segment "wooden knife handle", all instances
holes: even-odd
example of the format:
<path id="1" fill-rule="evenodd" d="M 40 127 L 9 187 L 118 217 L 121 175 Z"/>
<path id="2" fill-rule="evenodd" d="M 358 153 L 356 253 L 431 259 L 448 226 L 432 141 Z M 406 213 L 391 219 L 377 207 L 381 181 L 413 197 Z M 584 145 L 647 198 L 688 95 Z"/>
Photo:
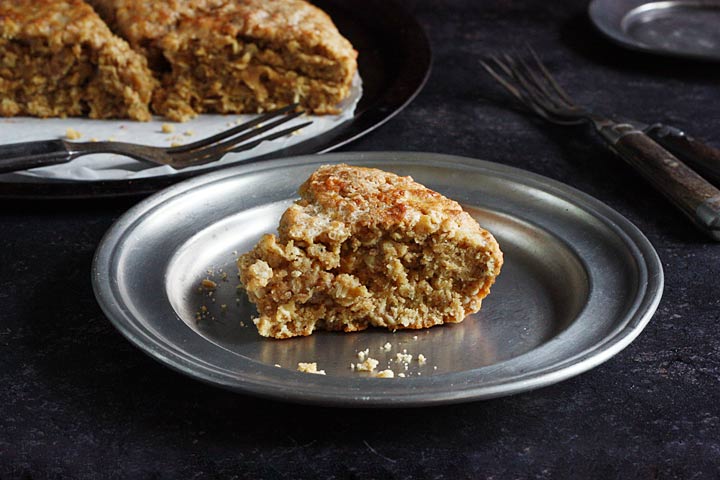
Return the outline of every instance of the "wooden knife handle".
<path id="1" fill-rule="evenodd" d="M 615 125 L 612 134 L 603 136 L 608 139 L 612 149 L 652 184 L 703 231 L 716 241 L 720 241 L 720 191 L 676 157 L 645 134 L 635 129 L 619 132 Z"/>
<path id="2" fill-rule="evenodd" d="M 688 162 L 692 168 L 693 168 L 714 184 L 720 186 L 720 150 L 685 134 L 682 130 L 661 124 L 655 124 L 645 130 L 648 135 L 682 160 Z"/>

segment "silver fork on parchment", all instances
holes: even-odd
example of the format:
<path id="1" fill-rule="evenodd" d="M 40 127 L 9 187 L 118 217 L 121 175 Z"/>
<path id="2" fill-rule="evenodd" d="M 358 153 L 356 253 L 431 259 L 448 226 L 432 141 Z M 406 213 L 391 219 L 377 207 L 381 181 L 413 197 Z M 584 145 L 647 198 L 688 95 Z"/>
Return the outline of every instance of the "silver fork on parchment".
<path id="1" fill-rule="evenodd" d="M 281 138 L 312 123 L 304 122 L 275 132 L 274 129 L 302 115 L 304 112 L 291 112 L 298 107 L 294 104 L 276 110 L 270 111 L 250 121 L 189 144 L 173 147 L 156 147 L 131 143 L 110 141 L 94 142 L 72 142 L 62 139 L 56 139 L 0 145 L 0 173 L 22 170 L 65 163 L 84 155 L 104 153 L 119 154 L 152 164 L 167 165 L 177 169 L 206 164 L 218 160 L 228 153 L 249 150 L 263 142 Z M 262 137 L 265 132 L 272 132 Z"/>
<path id="2" fill-rule="evenodd" d="M 612 150 L 616 153 L 651 183 L 702 230 L 715 240 L 720 241 L 720 191 L 647 134 L 652 133 L 657 140 L 667 139 L 667 146 L 700 158 L 709 170 L 709 174 L 716 174 L 720 179 L 720 152 L 667 127 L 660 125 L 647 126 L 629 121 L 616 121 L 576 104 L 551 75 L 535 53 L 530 48 L 531 61 L 506 54 L 491 57 L 490 62 L 480 62 L 490 75 L 527 108 L 546 120 L 561 125 L 574 125 L 587 122 L 591 124 Z"/>

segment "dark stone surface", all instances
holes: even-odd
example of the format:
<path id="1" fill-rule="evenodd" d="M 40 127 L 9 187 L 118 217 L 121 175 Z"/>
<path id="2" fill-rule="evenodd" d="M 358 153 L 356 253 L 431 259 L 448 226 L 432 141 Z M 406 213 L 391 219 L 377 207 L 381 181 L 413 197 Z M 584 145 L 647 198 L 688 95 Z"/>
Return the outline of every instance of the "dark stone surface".
<path id="1" fill-rule="evenodd" d="M 442 152 L 486 159 L 520 167 L 567 183 L 602 200 L 637 224 L 657 248 L 666 272 L 666 292 L 657 313 L 642 335 L 620 354 L 590 372 L 551 387 L 507 398 L 454 406 L 405 410 L 344 410 L 289 405 L 232 394 L 183 377 L 158 364 L 135 349 L 111 327 L 94 300 L 88 277 L 92 254 L 104 232 L 134 200 L 92 202 L 1 202 L 0 218 L 0 478 L 382 478 L 719 478 L 720 470 L 720 245 L 709 243 L 657 193 L 610 153 L 584 128 L 557 129 L 494 103 L 501 95 L 481 71 L 477 61 L 489 52 L 531 43 L 578 100 L 643 120 L 670 122 L 701 137 L 720 142 L 719 66 L 640 55 L 614 47 L 594 32 L 585 15 L 585 1 L 431 1 L 406 2 L 429 32 L 435 54 L 434 71 L 425 89 L 406 110 L 376 132 L 350 145 L 349 150 L 409 150 Z"/>

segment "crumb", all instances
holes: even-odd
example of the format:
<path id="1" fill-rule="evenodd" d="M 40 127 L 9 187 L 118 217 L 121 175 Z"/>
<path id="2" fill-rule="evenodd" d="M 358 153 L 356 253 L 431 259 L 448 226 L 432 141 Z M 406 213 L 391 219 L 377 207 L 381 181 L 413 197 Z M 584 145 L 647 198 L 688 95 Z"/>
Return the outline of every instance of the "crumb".
<path id="1" fill-rule="evenodd" d="M 398 377 L 405 378 L 406 376 L 405 374 L 401 372 L 402 373 L 398 373 Z"/>
<path id="2" fill-rule="evenodd" d="M 223 281 L 227 281 L 228 279 L 227 273 L 225 272 L 224 271 L 221 275 L 221 280 Z"/>
<path id="3" fill-rule="evenodd" d="M 369 353 L 369 348 L 363 351 L 359 351 L 357 354 L 358 359 L 361 361 L 363 361 L 368 357 Z"/>
<path id="4" fill-rule="evenodd" d="M 222 313 L 226 313 L 227 311 L 227 306 L 226 304 L 222 304 L 220 305 L 221 311 Z"/>
<path id="5" fill-rule="evenodd" d="M 99 139 L 97 137 L 93 137 L 89 140 L 92 142 L 99 142 Z"/>
<path id="6" fill-rule="evenodd" d="M 386 352 L 389 352 L 393 346 L 388 342 L 382 346 L 381 349 L 382 350 Z"/>
<path id="7" fill-rule="evenodd" d="M 282 368 L 282 367 L 281 365 L 276 363 L 276 364 L 273 365 L 278 368 Z"/>
<path id="8" fill-rule="evenodd" d="M 396 362 L 401 363 L 407 364 L 411 362 L 413 358 L 413 355 L 405 353 L 397 353 L 396 356 Z M 406 350 L 403 351 L 406 352 Z"/>
<path id="9" fill-rule="evenodd" d="M 171 147 L 178 147 L 184 145 L 182 144 L 184 143 L 175 141 L 170 144 Z"/>
<path id="10" fill-rule="evenodd" d="M 426 358 L 423 354 L 419 354 L 417 358 L 419 365 L 425 365 L 427 360 Z"/>
<path id="11" fill-rule="evenodd" d="M 161 127 L 162 132 L 165 133 L 170 133 L 174 132 L 175 128 L 174 125 L 169 124 L 167 123 L 163 123 Z"/>
<path id="12" fill-rule="evenodd" d="M 313 362 L 314 363 L 307 363 L 299 362 L 298 365 L 297 370 L 304 373 L 309 373 L 313 374 L 326 375 L 325 370 L 317 370 L 317 363 Z"/>
<path id="13" fill-rule="evenodd" d="M 66 138 L 73 140 L 78 139 L 82 137 L 82 133 L 72 128 L 67 128 L 66 131 Z"/>
<path id="14" fill-rule="evenodd" d="M 416 334 L 414 337 L 413 335 L 413 340 L 418 340 L 418 336 Z"/>
<path id="15" fill-rule="evenodd" d="M 370 372 L 374 371 L 377 366 L 379 362 L 375 359 L 371 358 L 366 358 L 363 363 L 360 363 L 356 364 L 356 370 L 359 371 L 365 371 Z"/>
<path id="16" fill-rule="evenodd" d="M 394 372 L 389 369 L 378 372 L 375 376 L 378 378 L 394 378 Z"/>
<path id="17" fill-rule="evenodd" d="M 435 365 L 434 367 L 433 365 L 433 370 L 437 370 L 437 365 Z"/>
<path id="18" fill-rule="evenodd" d="M 353 372 L 354 371 L 356 367 L 355 363 L 350 363 L 350 368 Z"/>
<path id="19" fill-rule="evenodd" d="M 201 282 L 202 287 L 209 290 L 213 290 L 217 288 L 217 283 L 209 279 L 203 279 Z"/>
<path id="20" fill-rule="evenodd" d="M 183 134 L 186 136 L 190 136 L 194 135 L 194 132 L 191 130 L 186 130 Z"/>

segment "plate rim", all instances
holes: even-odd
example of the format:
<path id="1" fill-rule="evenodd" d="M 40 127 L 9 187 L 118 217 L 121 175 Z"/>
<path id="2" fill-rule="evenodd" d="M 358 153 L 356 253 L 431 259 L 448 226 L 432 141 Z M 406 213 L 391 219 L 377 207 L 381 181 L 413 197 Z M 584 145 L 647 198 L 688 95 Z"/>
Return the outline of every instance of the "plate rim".
<path id="1" fill-rule="evenodd" d="M 272 399 L 327 406 L 389 407 L 411 407 L 446 404 L 493 398 L 523 392 L 556 383 L 587 371 L 608 360 L 626 347 L 641 333 L 657 309 L 663 293 L 664 275 L 659 256 L 650 242 L 638 228 L 618 212 L 599 200 L 566 184 L 535 173 L 498 163 L 466 157 L 438 153 L 416 152 L 352 152 L 321 155 L 308 155 L 237 166 L 195 177 L 156 193 L 133 207 L 116 220 L 100 241 L 92 262 L 91 275 L 93 291 L 103 312 L 124 337 L 146 354 L 174 370 L 204 382 L 233 391 Z M 632 249 L 641 274 L 638 279 L 639 291 L 617 327 L 596 343 L 584 350 L 542 369 L 514 375 L 491 384 L 472 385 L 440 394 L 435 392 L 413 393 L 393 398 L 388 395 L 373 397 L 358 396 L 357 392 L 346 392 L 342 395 L 329 395 L 320 390 L 311 394 L 294 394 L 292 390 L 267 388 L 267 382 L 228 382 L 207 372 L 198 372 L 189 367 L 188 357 L 178 356 L 171 351 L 158 349 L 158 341 L 143 332 L 138 336 L 137 328 L 129 321 L 132 316 L 117 302 L 112 290 L 113 279 L 108 275 L 113 253 L 132 226 L 142 221 L 143 216 L 173 198 L 194 189 L 229 177 L 292 165 L 306 165 L 341 162 L 397 162 L 411 164 L 419 158 L 430 160 L 444 166 L 461 167 L 484 170 L 538 187 L 589 212 L 619 236 L 625 245 Z M 431 381 L 431 377 L 406 379 L 417 383 Z M 357 386 L 377 379 L 357 379 Z M 324 378 L 319 376 L 312 381 L 322 382 Z M 471 370 L 446 375 L 462 375 Z M 276 373 L 284 377 L 284 369 Z"/>
<path id="2" fill-rule="evenodd" d="M 395 36 L 401 40 L 403 57 L 407 59 L 405 69 L 396 77 L 392 77 L 388 88 L 376 97 L 366 97 L 366 91 L 360 99 L 353 118 L 320 135 L 283 149 L 232 163 L 195 171 L 128 180 L 79 181 L 29 178 L 24 181 L 0 181 L 0 198 L 11 199 L 56 200 L 114 198 L 147 196 L 182 181 L 222 169 L 265 160 L 333 151 L 373 131 L 386 123 L 407 107 L 423 89 L 432 71 L 433 55 L 430 40 L 423 27 L 409 9 L 397 0 L 376 0 L 389 15 L 384 32 L 397 29 L 391 27 L 399 22 L 403 24 L 402 32 Z M 320 8 L 344 10 L 352 13 L 360 4 L 367 8 L 367 0 L 354 3 L 335 0 L 322 0 Z M 363 109 L 357 112 L 366 102 L 370 103 Z M 378 36 L 377 29 L 373 29 L 374 34 Z"/>
<path id="3" fill-rule="evenodd" d="M 617 45 L 635 52 L 647 53 L 659 56 L 709 62 L 720 62 L 720 54 L 715 55 L 711 54 L 682 52 L 654 47 L 634 40 L 624 33 L 617 22 L 606 18 L 604 13 L 610 0 L 592 0 L 587 7 L 588 16 L 596 30 Z M 633 10 L 643 5 L 653 3 L 667 3 L 660 0 L 628 0 L 628 8 L 624 10 L 626 15 Z M 700 6 L 709 5 L 720 7 L 720 0 L 693 0 L 689 3 Z M 670 0 L 670 3 L 676 3 L 678 0 Z"/>

